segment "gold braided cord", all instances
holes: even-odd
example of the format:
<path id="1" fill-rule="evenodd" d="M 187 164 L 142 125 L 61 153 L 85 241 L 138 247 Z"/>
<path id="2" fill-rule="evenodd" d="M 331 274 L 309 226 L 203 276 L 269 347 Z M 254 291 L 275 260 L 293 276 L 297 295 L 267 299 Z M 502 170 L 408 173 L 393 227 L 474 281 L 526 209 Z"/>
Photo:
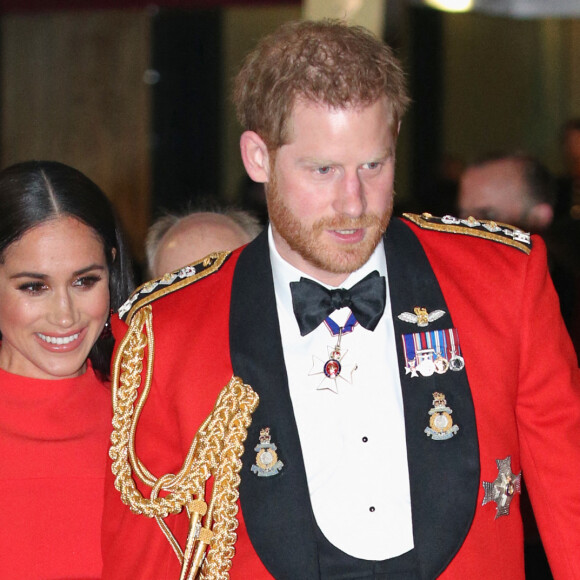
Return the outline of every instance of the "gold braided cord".
<path id="1" fill-rule="evenodd" d="M 237 377 L 233 377 L 220 393 L 212 411 L 202 424 L 195 436 L 179 473 L 155 477 L 140 461 L 135 452 L 135 437 L 138 421 L 151 387 L 154 357 L 154 339 L 152 327 L 152 310 L 150 304 L 135 313 L 128 331 L 120 345 L 113 365 L 112 390 L 114 418 L 110 452 L 115 483 L 123 502 L 135 513 L 155 518 L 182 565 L 181 580 L 199 579 L 228 579 L 236 538 L 241 459 L 251 415 L 258 403 L 258 395 Z M 190 522 L 190 529 L 185 549 L 179 545 L 163 519 L 170 514 L 180 513 L 185 506 Z M 149 498 L 144 497 L 136 486 L 136 477 L 152 489 Z M 206 503 L 206 484 L 213 476 L 213 484 L 209 507 Z M 147 363 L 143 386 L 143 361 L 146 356 Z"/>

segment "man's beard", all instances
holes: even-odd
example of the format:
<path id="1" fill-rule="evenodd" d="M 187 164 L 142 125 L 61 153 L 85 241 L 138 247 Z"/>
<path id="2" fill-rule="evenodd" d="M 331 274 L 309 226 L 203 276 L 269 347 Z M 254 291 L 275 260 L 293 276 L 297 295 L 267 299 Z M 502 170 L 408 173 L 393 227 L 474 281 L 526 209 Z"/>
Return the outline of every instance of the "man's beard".
<path id="1" fill-rule="evenodd" d="M 269 218 L 275 230 L 285 241 L 292 251 L 296 252 L 305 260 L 319 269 L 332 273 L 340 274 L 354 272 L 367 262 L 379 243 L 389 223 L 392 212 L 392 202 L 382 215 L 366 214 L 357 218 L 352 218 L 341 216 L 320 219 L 310 226 L 304 226 L 288 207 L 278 191 L 276 180 L 272 179 L 268 184 L 267 197 Z M 365 228 L 365 236 L 361 242 L 354 244 L 345 243 L 332 245 L 321 241 L 320 235 L 326 230 L 351 230 Z"/>

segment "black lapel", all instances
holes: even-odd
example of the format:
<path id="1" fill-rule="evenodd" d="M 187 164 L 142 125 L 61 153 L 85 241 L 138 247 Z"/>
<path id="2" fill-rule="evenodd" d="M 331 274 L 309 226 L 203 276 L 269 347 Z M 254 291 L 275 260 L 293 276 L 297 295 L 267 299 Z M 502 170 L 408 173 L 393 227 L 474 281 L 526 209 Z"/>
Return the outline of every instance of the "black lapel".
<path id="1" fill-rule="evenodd" d="M 480 475 L 479 452 L 473 403 L 465 370 L 423 377 L 406 374 L 402 335 L 423 331 L 444 329 L 453 327 L 450 308 L 445 302 L 438 282 L 420 243 L 411 230 L 398 219 L 392 219 L 385 238 L 389 283 L 404 405 L 408 461 L 410 477 L 414 541 L 422 578 L 429 579 L 438 577 L 460 548 L 471 525 L 476 506 Z M 434 391 L 444 393 L 449 407 L 454 411 L 451 416 L 460 429 L 452 439 L 435 441 L 423 432 L 428 423 Z M 429 324 L 427 328 L 420 328 L 415 324 L 401 321 L 397 316 L 403 312 L 412 312 L 415 306 L 426 308 L 430 312 L 437 309 L 445 310 L 445 316 Z M 458 329 L 460 340 L 463 329 Z"/>
<path id="2" fill-rule="evenodd" d="M 290 398 L 281 341 L 269 255 L 267 233 L 264 232 L 242 252 L 237 263 L 233 281 L 230 316 L 230 346 L 233 372 L 258 393 L 260 401 L 249 428 L 242 461 L 240 495 L 243 516 L 254 548 L 269 572 L 277 579 L 318 578 L 319 574 L 313 518 L 299 438 Z M 260 429 L 270 427 L 271 440 L 277 447 L 277 455 L 284 465 L 278 474 L 267 477 L 259 477 L 250 470 L 256 461 L 255 447 L 259 442 Z"/>

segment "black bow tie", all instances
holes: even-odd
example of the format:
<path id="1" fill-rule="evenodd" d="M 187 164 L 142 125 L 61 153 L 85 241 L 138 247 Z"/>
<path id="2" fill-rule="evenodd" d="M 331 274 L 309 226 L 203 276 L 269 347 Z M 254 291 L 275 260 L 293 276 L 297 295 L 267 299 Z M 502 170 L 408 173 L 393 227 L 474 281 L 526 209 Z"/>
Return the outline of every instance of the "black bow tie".
<path id="1" fill-rule="evenodd" d="M 301 278 L 299 282 L 291 282 L 290 286 L 294 311 L 302 336 L 309 334 L 334 311 L 344 307 L 350 308 L 356 319 L 362 326 L 369 330 L 374 330 L 382 315 L 385 307 L 386 287 L 385 278 L 375 270 L 349 289 L 341 289 L 329 290 L 317 283 L 307 278 Z"/>

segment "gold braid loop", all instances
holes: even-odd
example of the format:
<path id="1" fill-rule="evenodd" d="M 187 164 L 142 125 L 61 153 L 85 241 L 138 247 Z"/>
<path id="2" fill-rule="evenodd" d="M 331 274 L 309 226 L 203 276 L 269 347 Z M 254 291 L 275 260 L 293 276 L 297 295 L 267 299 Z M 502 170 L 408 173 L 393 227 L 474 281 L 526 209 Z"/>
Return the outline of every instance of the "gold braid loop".
<path id="1" fill-rule="evenodd" d="M 258 395 L 237 377 L 232 377 L 219 394 L 213 410 L 200 427 L 193 440 L 184 462 L 178 473 L 155 477 L 139 460 L 135 451 L 135 435 L 138 421 L 151 387 L 154 356 L 154 343 L 151 306 L 147 305 L 135 313 L 128 331 L 120 345 L 113 366 L 112 391 L 114 416 L 110 452 L 115 484 L 121 495 L 121 500 L 135 513 L 155 518 L 182 565 L 180 580 L 222 580 L 228 579 L 236 538 L 241 459 L 252 414 L 258 404 Z M 179 544 L 163 519 L 170 514 L 180 513 L 185 506 L 190 522 L 190 528 L 184 550 Z M 152 489 L 149 498 L 144 497 L 137 487 L 134 476 Z M 206 483 L 213 477 L 209 507 L 206 502 Z M 147 358 L 144 385 L 142 381 L 145 358 Z"/>

